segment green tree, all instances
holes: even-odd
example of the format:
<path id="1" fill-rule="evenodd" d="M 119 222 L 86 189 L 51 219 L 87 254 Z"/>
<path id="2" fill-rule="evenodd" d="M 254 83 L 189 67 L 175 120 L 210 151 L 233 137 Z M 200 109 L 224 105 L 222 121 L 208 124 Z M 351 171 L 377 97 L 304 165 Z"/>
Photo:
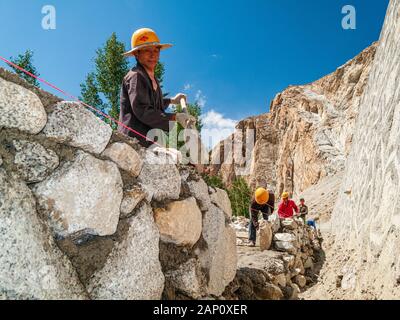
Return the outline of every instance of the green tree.
<path id="1" fill-rule="evenodd" d="M 94 72 L 92 72 L 87 75 L 86 81 L 80 85 L 81 89 L 81 97 L 79 97 L 80 100 L 93 107 L 94 107 L 104 113 L 108 112 L 107 111 L 106 109 L 107 107 L 103 102 L 99 95 L 98 86 L 96 79 L 96 76 Z M 104 119 L 104 117 L 92 110 L 90 111 L 92 111 L 101 118 Z"/>
<path id="2" fill-rule="evenodd" d="M 193 104 L 188 103 L 187 106 L 188 113 L 196 118 L 196 128 L 200 135 L 203 125 L 201 121 L 201 108 L 198 103 L 197 101 Z M 186 142 L 182 141 L 179 141 L 176 147 L 175 142 L 178 141 L 177 137 L 179 137 L 180 132 L 185 129 L 178 123 L 176 123 L 174 128 L 171 131 L 169 135 L 170 147 L 177 148 L 177 149 L 181 148 L 184 144 Z M 182 106 L 179 104 L 171 108 L 174 113 L 180 113 L 183 111 Z"/>
<path id="3" fill-rule="evenodd" d="M 231 202 L 232 208 L 234 215 L 239 216 L 244 216 L 249 218 L 249 214 L 248 209 L 250 204 L 251 198 L 251 191 L 246 182 L 242 177 L 240 177 L 235 179 L 231 187 L 227 191 Z"/>
<path id="4" fill-rule="evenodd" d="M 25 50 L 27 51 L 23 54 L 19 54 L 17 58 L 10 57 L 10 61 L 22 68 L 23 68 L 29 72 L 36 76 L 40 76 L 33 64 L 33 52 L 30 50 Z M 31 84 L 37 87 L 41 87 L 38 81 L 34 78 L 26 74 L 22 71 L 14 67 L 11 67 L 20 77 L 24 79 Z"/>
<path id="5" fill-rule="evenodd" d="M 116 34 L 113 33 L 103 48 L 99 48 L 96 52 L 95 65 L 95 75 L 97 84 L 98 92 L 102 94 L 107 100 L 107 105 L 108 113 L 112 118 L 117 119 L 119 118 L 120 102 L 120 93 L 122 80 L 123 78 L 129 70 L 128 60 L 123 57 L 123 53 L 126 51 L 123 43 L 118 41 Z"/>

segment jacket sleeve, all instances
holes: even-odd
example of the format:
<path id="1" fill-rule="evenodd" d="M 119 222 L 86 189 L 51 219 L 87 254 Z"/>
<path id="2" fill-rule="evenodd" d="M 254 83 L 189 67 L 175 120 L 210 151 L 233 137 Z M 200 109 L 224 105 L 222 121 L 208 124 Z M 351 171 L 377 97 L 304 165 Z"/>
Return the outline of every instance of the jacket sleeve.
<path id="1" fill-rule="evenodd" d="M 164 98 L 163 101 L 163 106 L 164 110 L 167 109 L 171 102 L 171 99 L 169 98 Z"/>
<path id="2" fill-rule="evenodd" d="M 156 109 L 151 103 L 151 99 L 146 88 L 146 82 L 144 78 L 136 72 L 126 79 L 126 87 L 130 102 L 132 113 L 142 122 L 152 128 L 161 129 L 165 131 L 169 131 L 169 121 L 172 120 L 172 115 L 165 113 L 161 110 Z"/>
<path id="3" fill-rule="evenodd" d="M 292 205 L 296 213 L 299 213 L 299 210 L 297 206 L 293 200 Z"/>

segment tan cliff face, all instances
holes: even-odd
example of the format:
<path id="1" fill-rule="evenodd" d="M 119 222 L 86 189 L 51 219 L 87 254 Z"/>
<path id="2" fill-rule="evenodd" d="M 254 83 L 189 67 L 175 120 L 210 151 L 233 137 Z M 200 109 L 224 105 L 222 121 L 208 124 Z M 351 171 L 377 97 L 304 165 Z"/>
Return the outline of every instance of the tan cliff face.
<path id="1" fill-rule="evenodd" d="M 234 178 L 242 174 L 251 187 L 264 186 L 271 188 L 277 193 L 287 190 L 296 196 L 309 187 L 317 183 L 324 177 L 333 175 L 344 170 L 345 160 L 351 145 L 355 121 L 359 111 L 360 99 L 365 87 L 377 46 L 375 43 L 332 73 L 312 83 L 301 86 L 291 86 L 275 97 L 271 104 L 270 112 L 259 116 L 248 118 L 238 123 L 234 139 L 243 138 L 247 129 L 254 129 L 255 143 L 248 162 L 236 161 L 235 153 L 230 149 L 227 153 L 222 141 L 213 151 L 213 159 L 222 157 L 222 165 L 213 165 L 211 170 L 213 174 L 220 174 L 227 185 L 231 184 Z"/>

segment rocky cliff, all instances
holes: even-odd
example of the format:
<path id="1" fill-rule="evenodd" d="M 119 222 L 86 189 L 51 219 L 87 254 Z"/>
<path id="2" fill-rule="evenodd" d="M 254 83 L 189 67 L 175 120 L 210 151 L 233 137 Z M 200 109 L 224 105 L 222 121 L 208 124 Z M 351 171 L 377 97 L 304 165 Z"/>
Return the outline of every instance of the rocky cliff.
<path id="1" fill-rule="evenodd" d="M 373 44 L 334 72 L 310 84 L 299 86 L 291 86 L 275 97 L 271 104 L 270 113 L 246 119 L 240 122 L 234 135 L 221 143 L 213 151 L 212 155 L 214 162 L 221 159 L 221 165 L 213 165 L 211 172 L 215 174 L 220 174 L 225 182 L 229 185 L 236 176 L 243 176 L 252 188 L 259 186 L 267 186 L 279 194 L 285 189 L 289 191 L 294 195 L 298 195 L 307 188 L 319 182 L 322 178 L 334 175 L 344 170 L 345 161 L 351 145 L 355 122 L 360 106 L 360 98 L 364 90 L 375 54 L 377 44 Z M 242 157 L 246 150 L 233 150 L 231 141 L 244 141 L 248 129 L 254 130 L 255 148 L 248 147 L 248 157 Z"/>
<path id="2" fill-rule="evenodd" d="M 399 150 L 400 132 L 400 0 L 391 0 L 368 83 L 361 98 L 360 111 L 342 184 L 332 216 L 332 231 L 335 236 L 335 251 L 340 247 L 341 259 L 334 257 L 338 262 L 334 271 L 341 276 L 340 287 L 342 296 L 361 298 L 399 298 L 400 268 L 399 250 L 400 202 L 398 195 L 400 190 L 400 154 Z"/>
<path id="3" fill-rule="evenodd" d="M 135 140 L 114 132 L 92 113 L 76 102 L 65 102 L 50 94 L 31 86 L 13 74 L 0 68 L 0 299 L 156 299 L 219 298 L 237 273 L 236 233 L 230 225 L 232 214 L 228 197 L 225 191 L 208 187 L 191 167 L 172 164 L 161 150 L 146 150 L 140 147 Z"/>

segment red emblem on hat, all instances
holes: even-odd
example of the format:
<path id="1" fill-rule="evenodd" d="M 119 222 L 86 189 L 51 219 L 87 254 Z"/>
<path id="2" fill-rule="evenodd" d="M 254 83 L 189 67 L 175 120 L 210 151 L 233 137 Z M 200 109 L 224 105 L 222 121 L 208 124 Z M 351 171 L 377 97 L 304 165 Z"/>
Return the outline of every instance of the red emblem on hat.
<path id="1" fill-rule="evenodd" d="M 138 41 L 143 41 L 144 42 L 148 40 L 150 38 L 148 36 L 144 35 L 138 39 L 140 40 Z"/>

